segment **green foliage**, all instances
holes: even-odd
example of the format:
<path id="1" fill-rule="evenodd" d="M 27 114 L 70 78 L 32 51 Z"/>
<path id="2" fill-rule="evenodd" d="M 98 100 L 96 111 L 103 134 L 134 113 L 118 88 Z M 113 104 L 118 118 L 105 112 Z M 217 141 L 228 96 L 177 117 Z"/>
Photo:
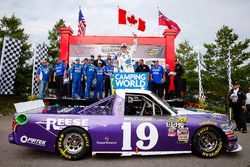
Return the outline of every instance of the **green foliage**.
<path id="1" fill-rule="evenodd" d="M 177 49 L 176 50 L 176 56 L 181 62 L 184 68 L 185 74 L 184 72 L 183 78 L 186 79 L 187 83 L 186 97 L 190 98 L 195 95 L 198 95 L 198 74 L 197 69 L 196 71 L 198 65 L 197 60 L 197 54 L 194 50 L 192 46 L 190 46 L 189 41 L 185 41 L 181 43 L 180 43 Z"/>
<path id="2" fill-rule="evenodd" d="M 48 58 L 50 63 L 54 63 L 53 60 L 54 58 L 59 57 L 60 41 L 59 42 L 60 36 L 60 32 L 59 34 L 58 28 L 63 27 L 67 26 L 66 25 L 65 21 L 62 19 L 61 19 L 53 26 L 52 30 L 49 31 L 48 39 L 49 41 L 48 56 L 49 56 Z"/>
<path id="3" fill-rule="evenodd" d="M 27 100 L 30 101 L 38 100 L 38 96 L 33 96 L 35 95 L 31 96 L 28 96 Z"/>
<path id="4" fill-rule="evenodd" d="M 32 65 L 25 62 L 31 58 L 31 54 L 30 49 L 31 45 L 28 42 L 29 35 L 25 33 L 23 28 L 21 28 L 22 24 L 22 20 L 18 18 L 13 15 L 9 18 L 5 16 L 4 17 L 0 19 L 0 38 L 2 39 L 0 42 L 0 50 L 2 50 L 4 36 L 6 36 L 17 39 L 21 40 L 23 42 L 22 51 L 21 57 L 20 57 L 18 66 L 14 88 L 14 93 L 17 95 L 23 95 L 30 94 L 31 90 L 31 86 L 32 78 L 31 80 L 32 74 Z"/>
<path id="5" fill-rule="evenodd" d="M 244 62 L 250 58 L 250 52 L 247 51 L 248 47 L 249 47 L 250 39 L 246 39 L 243 41 L 238 41 L 239 38 L 238 35 L 233 32 L 233 29 L 231 29 L 227 26 L 223 26 L 216 34 L 216 38 L 214 42 L 210 43 L 205 43 L 204 46 L 206 49 L 206 53 L 204 56 L 204 66 L 205 68 L 203 72 L 203 88 L 207 91 L 218 97 L 224 97 L 224 99 L 227 99 L 228 90 L 229 90 L 228 86 L 227 75 L 227 59 L 230 54 L 232 61 L 231 65 L 232 67 L 232 80 L 240 82 L 244 89 L 249 83 L 249 75 L 250 66 Z"/>
<path id="6" fill-rule="evenodd" d="M 15 110 L 14 103 L 23 102 L 23 101 L 27 101 L 27 98 L 23 96 L 0 96 L 0 114 L 5 115 L 9 115 L 15 112 Z"/>
<path id="7" fill-rule="evenodd" d="M 207 106 L 203 109 L 207 110 L 212 111 L 216 113 L 227 114 L 228 115 L 229 114 L 226 110 L 225 106 L 219 105 L 215 106 Z"/>

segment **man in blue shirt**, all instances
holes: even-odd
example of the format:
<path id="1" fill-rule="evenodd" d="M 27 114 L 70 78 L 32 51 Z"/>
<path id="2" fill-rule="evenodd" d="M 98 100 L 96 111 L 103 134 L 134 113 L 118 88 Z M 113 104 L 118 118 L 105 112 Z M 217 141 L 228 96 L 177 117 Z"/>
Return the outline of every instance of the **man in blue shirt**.
<path id="1" fill-rule="evenodd" d="M 158 96 L 158 97 L 162 98 L 163 96 L 163 84 L 165 80 L 165 74 L 164 76 L 165 72 L 164 69 L 160 64 L 159 66 L 159 61 L 157 60 L 153 60 L 154 64 L 151 68 L 150 73 L 150 79 L 152 80 L 153 92 L 157 94 Z"/>
<path id="2" fill-rule="evenodd" d="M 72 79 L 70 77 L 72 72 L 72 68 L 75 64 L 75 62 L 71 62 L 71 64 L 69 68 L 68 69 L 67 73 L 67 77 L 69 81 L 68 85 L 66 86 L 68 86 L 67 89 L 67 93 L 68 97 L 72 97 Z"/>
<path id="3" fill-rule="evenodd" d="M 56 60 L 56 64 L 54 66 L 54 77 L 53 81 L 56 82 L 56 86 L 57 90 L 56 91 L 56 95 L 58 99 L 61 99 L 63 94 L 63 79 L 66 78 L 66 67 L 62 61 L 61 63 L 61 60 L 57 58 Z"/>
<path id="4" fill-rule="evenodd" d="M 95 67 L 92 63 L 92 60 L 90 59 L 89 58 L 88 63 L 85 68 L 84 71 L 84 76 L 86 83 L 85 97 L 88 98 L 90 98 L 90 94 L 93 78 L 94 80 L 94 76 L 95 72 L 94 74 Z"/>
<path id="5" fill-rule="evenodd" d="M 82 79 L 81 83 L 82 97 L 85 97 L 86 81 L 85 80 L 85 71 L 88 64 L 88 58 L 84 58 L 83 62 L 82 63 L 82 68 L 83 66 L 82 70 L 83 76 L 83 81 Z"/>
<path id="6" fill-rule="evenodd" d="M 102 64 L 103 62 L 101 61 L 99 59 L 97 64 L 99 65 L 95 68 L 95 76 L 97 81 L 94 93 L 94 97 L 97 98 L 97 93 L 99 93 L 99 99 L 102 99 L 103 97 L 103 88 L 104 72 L 104 67 L 103 69 Z"/>
<path id="7" fill-rule="evenodd" d="M 43 99 L 44 97 L 45 91 L 46 91 L 48 87 L 48 83 L 50 76 L 50 72 L 49 68 L 47 64 L 47 61 L 44 59 L 41 60 L 41 65 L 38 67 L 36 77 L 37 75 L 37 81 L 39 85 L 39 90 L 38 88 L 39 92 L 39 99 Z"/>
<path id="8" fill-rule="evenodd" d="M 76 64 L 72 67 L 71 71 L 71 75 L 70 78 L 71 78 L 73 82 L 71 83 L 73 83 L 72 87 L 73 85 L 72 92 L 72 98 L 74 99 L 76 98 L 76 94 L 80 97 L 82 96 L 81 89 L 81 81 L 83 77 L 82 70 L 82 65 L 80 64 L 80 60 L 78 57 L 76 60 Z"/>
<path id="9" fill-rule="evenodd" d="M 104 69 L 105 86 L 105 97 L 108 97 L 108 93 L 109 91 L 111 96 L 112 93 L 111 92 L 110 77 L 111 76 L 113 76 L 114 72 L 114 67 L 111 63 L 111 62 L 110 58 L 108 61 L 107 59 L 107 64 Z"/>

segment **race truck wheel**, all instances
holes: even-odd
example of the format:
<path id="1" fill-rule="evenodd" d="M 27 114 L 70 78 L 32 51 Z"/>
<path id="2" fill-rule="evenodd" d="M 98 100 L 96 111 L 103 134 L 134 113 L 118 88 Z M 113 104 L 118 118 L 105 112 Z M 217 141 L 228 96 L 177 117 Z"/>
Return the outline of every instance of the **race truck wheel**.
<path id="1" fill-rule="evenodd" d="M 201 157 L 207 158 L 211 158 L 215 157 L 222 151 L 223 147 L 223 141 L 222 136 L 219 132 L 219 131 L 212 127 L 202 127 L 196 132 L 193 138 L 192 144 L 192 148 L 194 153 Z"/>
<path id="2" fill-rule="evenodd" d="M 71 127 L 62 131 L 62 132 L 59 136 L 57 146 L 58 144 L 58 149 L 61 155 L 65 158 L 71 160 L 78 160 L 83 158 L 86 157 L 91 154 L 91 142 L 88 132 L 80 128 L 76 127 Z"/>

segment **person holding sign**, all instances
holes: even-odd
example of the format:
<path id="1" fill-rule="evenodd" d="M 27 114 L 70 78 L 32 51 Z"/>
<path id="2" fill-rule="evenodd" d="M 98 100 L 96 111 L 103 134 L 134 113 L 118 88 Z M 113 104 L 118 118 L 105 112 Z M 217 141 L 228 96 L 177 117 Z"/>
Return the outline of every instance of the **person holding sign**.
<path id="1" fill-rule="evenodd" d="M 132 57 L 136 51 L 137 45 L 137 35 L 133 33 L 134 38 L 133 45 L 130 50 L 131 51 L 128 51 L 128 47 L 126 43 L 122 43 L 121 46 L 121 51 L 116 54 L 117 59 L 119 64 L 122 71 L 123 72 L 134 72 L 134 70 L 132 62 Z"/>
<path id="2" fill-rule="evenodd" d="M 159 61 L 157 60 L 153 60 L 154 64 L 151 68 L 150 73 L 150 79 L 152 80 L 153 92 L 157 94 L 158 97 L 162 98 L 163 96 L 163 84 L 165 80 L 165 73 L 164 69 L 160 64 L 159 66 Z"/>

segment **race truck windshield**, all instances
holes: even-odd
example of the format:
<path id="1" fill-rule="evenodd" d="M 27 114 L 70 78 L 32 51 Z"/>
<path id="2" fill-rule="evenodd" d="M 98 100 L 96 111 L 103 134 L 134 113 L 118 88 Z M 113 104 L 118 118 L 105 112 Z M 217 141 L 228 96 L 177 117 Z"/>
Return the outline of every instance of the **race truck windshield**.
<path id="1" fill-rule="evenodd" d="M 152 92 L 153 93 L 151 93 L 154 98 L 161 102 L 165 105 L 168 107 L 166 108 L 168 108 L 174 112 L 176 114 L 178 114 L 178 111 L 169 105 L 166 101 L 161 98 L 159 98 L 156 94 Z"/>

